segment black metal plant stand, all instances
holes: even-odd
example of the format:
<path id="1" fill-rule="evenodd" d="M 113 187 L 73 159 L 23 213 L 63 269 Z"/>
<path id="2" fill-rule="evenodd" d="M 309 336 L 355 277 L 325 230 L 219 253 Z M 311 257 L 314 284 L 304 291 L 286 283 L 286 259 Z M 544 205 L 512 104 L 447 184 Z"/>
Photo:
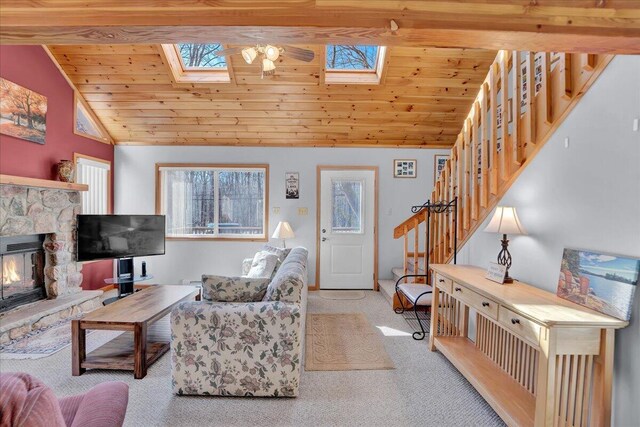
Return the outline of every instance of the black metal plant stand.
<path id="1" fill-rule="evenodd" d="M 418 303 L 421 298 L 426 295 L 432 294 L 432 290 L 425 291 L 414 297 L 402 291 L 400 287 L 402 281 L 407 278 L 423 278 L 428 279 L 429 273 L 429 257 L 430 249 L 429 245 L 430 239 L 430 222 L 432 214 L 444 214 L 451 213 L 453 217 L 454 246 L 453 259 L 453 263 L 457 264 L 457 196 L 452 201 L 432 203 L 428 200 L 422 205 L 412 206 L 411 211 L 414 214 L 427 210 L 426 235 L 426 241 L 425 274 L 410 274 L 404 275 L 398 279 L 395 285 L 395 291 L 401 307 L 394 310 L 397 314 L 403 314 L 406 310 L 403 303 L 403 299 L 400 294 L 401 293 L 412 302 L 416 319 L 421 330 L 413 333 L 412 337 L 416 340 L 420 340 L 424 339 L 427 333 L 418 316 Z M 414 257 L 416 257 L 418 252 L 418 248 L 414 248 Z M 415 232 L 419 232 L 416 228 Z"/>

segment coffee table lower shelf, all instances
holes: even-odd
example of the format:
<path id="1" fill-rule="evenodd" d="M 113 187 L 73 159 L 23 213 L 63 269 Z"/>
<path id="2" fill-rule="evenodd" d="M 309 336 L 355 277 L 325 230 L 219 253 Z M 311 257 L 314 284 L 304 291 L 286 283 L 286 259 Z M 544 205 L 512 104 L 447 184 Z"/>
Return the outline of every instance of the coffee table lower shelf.
<path id="1" fill-rule="evenodd" d="M 133 332 L 125 332 L 107 343 L 87 354 L 86 359 L 81 363 L 81 367 L 85 369 L 93 369 L 134 370 L 135 361 L 134 340 Z M 166 337 L 167 340 L 157 341 L 158 337 L 154 337 L 154 340 L 147 342 L 146 349 L 146 363 L 147 367 L 151 365 L 170 349 L 170 337 Z"/>

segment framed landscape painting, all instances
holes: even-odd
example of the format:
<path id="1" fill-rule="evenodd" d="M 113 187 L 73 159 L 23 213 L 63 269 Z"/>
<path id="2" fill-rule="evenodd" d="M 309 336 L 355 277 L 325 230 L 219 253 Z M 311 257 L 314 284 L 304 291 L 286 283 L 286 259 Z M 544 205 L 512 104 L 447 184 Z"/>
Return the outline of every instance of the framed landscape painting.
<path id="1" fill-rule="evenodd" d="M 558 296 L 597 311 L 626 321 L 630 319 L 635 291 L 638 285 L 638 279 L 640 272 L 640 260 L 636 259 L 575 249 L 565 249 L 563 256 L 557 292 Z"/>
<path id="2" fill-rule="evenodd" d="M 47 97 L 5 79 L 0 78 L 0 133 L 40 144 L 45 144 L 46 126 Z"/>

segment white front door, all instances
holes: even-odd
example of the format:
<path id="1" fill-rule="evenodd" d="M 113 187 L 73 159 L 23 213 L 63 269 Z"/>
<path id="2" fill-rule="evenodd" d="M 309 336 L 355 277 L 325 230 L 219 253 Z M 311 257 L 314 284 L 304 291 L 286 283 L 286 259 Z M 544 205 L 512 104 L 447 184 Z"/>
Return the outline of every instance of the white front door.
<path id="1" fill-rule="evenodd" d="M 319 225 L 320 249 L 319 284 L 321 289 L 374 289 L 375 248 L 376 206 L 376 171 L 368 169 L 338 170 L 329 169 L 320 169 L 320 218 Z"/>

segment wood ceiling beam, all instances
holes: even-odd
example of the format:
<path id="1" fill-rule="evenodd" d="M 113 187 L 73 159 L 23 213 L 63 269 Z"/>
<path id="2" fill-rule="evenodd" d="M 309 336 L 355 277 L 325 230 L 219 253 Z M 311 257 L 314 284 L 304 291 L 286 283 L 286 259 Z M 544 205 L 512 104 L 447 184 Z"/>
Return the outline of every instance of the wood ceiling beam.
<path id="1" fill-rule="evenodd" d="M 257 2 L 227 0 L 214 2 L 165 0 L 153 2 L 141 0 L 115 0 L 107 3 L 99 0 L 0 0 L 0 42 L 4 44 L 91 44 L 199 42 L 217 41 L 225 43 L 254 43 L 258 41 L 295 44 L 364 43 L 393 46 L 471 47 L 489 49 L 606 53 L 640 53 L 640 7 L 636 0 L 542 0 L 536 1 L 514 0 L 409 0 L 401 1 L 379 0 L 288 0 Z M 400 30 L 392 31 L 390 27 L 391 18 L 399 25 Z"/>

